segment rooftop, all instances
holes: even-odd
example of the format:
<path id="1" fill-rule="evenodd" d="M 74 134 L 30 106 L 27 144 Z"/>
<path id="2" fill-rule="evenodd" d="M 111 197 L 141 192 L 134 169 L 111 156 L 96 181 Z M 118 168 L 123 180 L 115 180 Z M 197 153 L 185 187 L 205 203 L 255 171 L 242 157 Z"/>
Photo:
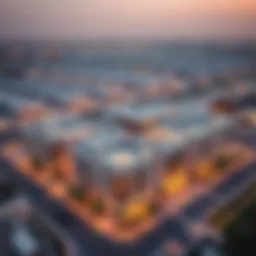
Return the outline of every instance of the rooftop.
<path id="1" fill-rule="evenodd" d="M 175 116 L 166 118 L 161 120 L 159 126 L 167 130 L 170 130 L 177 134 L 179 134 L 190 139 L 190 137 L 199 139 L 205 136 L 207 136 L 228 128 L 232 123 L 231 119 L 227 117 L 221 116 L 216 116 L 211 113 L 206 109 L 203 108 L 198 111 L 190 110 L 184 113 L 177 112 Z"/>
<path id="2" fill-rule="evenodd" d="M 41 108 L 44 106 L 42 102 L 38 101 L 31 100 L 27 98 L 23 97 L 20 97 L 16 95 L 2 91 L 0 93 L 0 102 L 10 109 L 10 111 L 16 113 L 20 111 L 25 108 L 26 109 L 31 108 L 29 109 Z"/>
<path id="3" fill-rule="evenodd" d="M 106 114 L 110 116 L 111 117 L 132 120 L 139 122 L 149 121 L 157 119 L 161 119 L 160 118 L 171 114 L 172 112 L 171 105 L 166 102 L 159 101 L 161 102 L 147 102 L 142 104 L 128 105 L 120 105 L 117 109 L 116 105 L 115 107 L 110 107 Z"/>
<path id="4" fill-rule="evenodd" d="M 77 144 L 76 152 L 76 156 L 79 160 L 88 162 L 89 161 L 91 165 L 97 169 L 102 170 L 106 170 L 106 169 L 115 173 L 122 173 L 126 172 L 137 171 L 147 168 L 151 166 L 151 164 L 156 164 L 158 159 L 163 155 L 164 151 L 161 145 L 151 143 L 143 138 L 137 138 L 128 134 L 124 130 L 118 129 L 112 133 L 97 132 L 91 137 Z"/>
<path id="5" fill-rule="evenodd" d="M 27 127 L 24 131 L 27 136 L 38 137 L 39 135 L 42 140 L 50 142 L 59 141 L 66 141 L 71 140 L 78 137 L 85 137 L 93 132 L 95 124 L 95 120 L 86 120 L 76 115 L 68 114 L 70 115 L 65 115 L 50 117 L 52 118 L 45 119 L 33 126 Z"/>
<path id="6" fill-rule="evenodd" d="M 127 139 L 121 140 L 116 144 L 112 147 L 105 150 L 104 157 L 102 160 L 102 164 L 112 171 L 114 172 L 137 171 L 148 167 L 155 162 L 158 153 L 155 147 L 150 147 L 150 144 L 144 141 L 135 138 L 133 139 Z"/>
<path id="7" fill-rule="evenodd" d="M 77 156 L 80 157 L 85 157 L 90 154 L 90 152 L 96 153 L 100 154 L 104 149 L 116 144 L 121 139 L 129 135 L 122 129 L 117 126 L 113 125 L 109 125 L 109 124 L 105 125 L 102 123 L 103 124 L 96 127 L 95 128 L 94 133 L 89 137 L 85 139 L 78 143 L 76 148 L 75 151 Z"/>

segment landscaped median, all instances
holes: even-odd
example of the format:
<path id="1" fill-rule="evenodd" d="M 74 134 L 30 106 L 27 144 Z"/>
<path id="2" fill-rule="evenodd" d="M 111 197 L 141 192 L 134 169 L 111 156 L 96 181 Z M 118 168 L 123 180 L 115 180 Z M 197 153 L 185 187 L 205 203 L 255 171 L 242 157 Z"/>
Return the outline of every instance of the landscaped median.
<path id="1" fill-rule="evenodd" d="M 209 186 L 213 186 L 220 181 L 227 178 L 235 172 L 240 170 L 244 166 L 246 165 L 255 159 L 255 154 L 254 150 L 250 148 L 245 145 L 233 142 L 227 144 L 222 148 L 220 148 L 211 154 L 208 158 L 204 159 L 198 163 L 195 174 L 197 179 L 207 183 Z"/>
<path id="2" fill-rule="evenodd" d="M 117 210 L 115 215 L 108 214 L 108 208 L 111 204 L 111 201 L 107 202 L 99 196 L 87 193 L 84 189 L 66 182 L 62 178 L 51 163 L 45 164 L 38 158 L 34 156 L 30 158 L 22 149 L 22 145 L 15 143 L 4 149 L 3 156 L 6 158 L 23 174 L 41 186 L 54 198 L 60 201 L 64 204 L 79 217 L 99 232 L 108 236 L 115 240 L 128 241 L 132 240 L 149 230 L 152 226 L 154 221 L 156 221 L 155 214 L 159 212 L 160 206 L 153 202 L 149 204 L 144 205 L 139 202 L 131 203 L 121 210 Z"/>
<path id="3" fill-rule="evenodd" d="M 206 189 L 213 186 L 219 181 L 223 179 L 250 162 L 255 159 L 255 154 L 251 149 L 239 144 L 231 144 L 220 150 L 206 159 L 201 159 L 194 171 L 195 179 L 192 179 L 185 169 L 176 170 L 169 172 L 152 194 L 147 197 L 137 197 L 128 202 L 120 204 L 118 208 L 112 200 L 105 198 L 101 198 L 97 191 L 93 192 L 66 181 L 59 169 L 55 165 L 50 163 L 46 164 L 36 157 L 31 157 L 22 149 L 22 145 L 16 143 L 3 151 L 2 155 L 11 161 L 17 168 L 22 173 L 44 188 L 49 194 L 49 195 L 62 203 L 76 215 L 95 230 L 113 240 L 125 242 L 130 242 L 141 236 L 154 228 L 165 218 L 171 214 L 175 214 L 190 201 L 194 199 L 199 194 L 194 193 L 199 185 L 203 184 Z M 175 211 L 170 211 L 170 207 L 177 210 Z"/>

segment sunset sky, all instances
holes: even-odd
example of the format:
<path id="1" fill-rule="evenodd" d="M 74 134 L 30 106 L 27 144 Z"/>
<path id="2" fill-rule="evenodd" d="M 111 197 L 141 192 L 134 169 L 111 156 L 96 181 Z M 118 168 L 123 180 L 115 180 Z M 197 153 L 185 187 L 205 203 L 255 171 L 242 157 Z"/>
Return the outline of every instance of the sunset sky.
<path id="1" fill-rule="evenodd" d="M 152 38 L 175 39 L 230 40 L 251 40 L 256 39 L 256 0 L 1 0 L 0 5 L 0 38 L 49 39 L 79 39 L 101 37 L 114 38 L 112 37 L 125 38 Z"/>

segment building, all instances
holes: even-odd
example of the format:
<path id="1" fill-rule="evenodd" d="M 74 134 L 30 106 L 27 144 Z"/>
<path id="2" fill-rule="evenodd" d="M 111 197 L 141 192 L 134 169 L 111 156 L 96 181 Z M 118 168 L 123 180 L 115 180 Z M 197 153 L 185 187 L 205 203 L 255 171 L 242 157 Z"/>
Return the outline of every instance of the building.
<path id="1" fill-rule="evenodd" d="M 77 166 L 77 171 L 79 178 L 78 180 L 82 183 L 81 185 L 85 184 L 90 186 L 94 184 L 98 187 L 104 188 L 103 183 L 105 182 L 106 174 L 106 166 L 104 166 L 104 154 L 121 140 L 129 136 L 125 131 L 117 126 L 113 125 L 105 124 L 101 124 L 101 126 L 95 127 L 94 133 L 90 137 L 86 138 L 78 143 L 77 144 L 74 150 L 74 157 L 76 158 Z"/>
<path id="2" fill-rule="evenodd" d="M 46 110 L 46 108 L 43 103 L 39 101 L 35 101 L 22 97 L 8 93 L 2 91 L 1 93 L 0 91 L 0 104 L 11 114 L 13 118 L 17 119 L 22 122 L 28 122 L 35 121 L 39 119 L 45 114 Z"/>
<path id="3" fill-rule="evenodd" d="M 94 136 L 77 145 L 77 149 L 75 154 L 77 159 L 77 169 L 79 184 L 80 187 L 84 188 L 88 196 L 94 198 L 100 197 L 106 207 L 108 212 L 115 216 L 119 211 L 121 207 L 127 207 L 139 201 L 139 205 L 144 205 L 154 193 L 154 189 L 158 185 L 160 177 L 158 170 L 160 168 L 162 160 L 162 153 L 158 147 L 152 147 L 150 143 L 126 133 L 124 131 L 112 128 L 112 134 L 107 132 L 106 129 L 100 133 L 95 133 Z"/>
<path id="4" fill-rule="evenodd" d="M 153 102 L 149 101 L 141 104 L 138 103 L 134 104 L 130 104 L 110 107 L 106 112 L 106 116 L 116 122 L 122 125 L 127 129 L 133 131 L 140 131 L 148 127 L 154 126 L 161 118 L 171 115 L 172 111 L 171 106 L 168 102 L 157 101 Z"/>
<path id="5" fill-rule="evenodd" d="M 50 164 L 54 169 L 56 171 L 67 180 L 72 181 L 76 180 L 75 169 L 76 163 L 74 162 L 73 151 L 75 144 L 80 140 L 84 139 L 94 132 L 95 120 L 83 120 L 79 115 L 68 114 L 70 115 L 65 115 L 55 116 L 42 120 L 35 125 L 24 127 L 22 131 L 23 139 L 26 145 L 27 150 L 33 159 L 36 158 L 45 165 Z"/>

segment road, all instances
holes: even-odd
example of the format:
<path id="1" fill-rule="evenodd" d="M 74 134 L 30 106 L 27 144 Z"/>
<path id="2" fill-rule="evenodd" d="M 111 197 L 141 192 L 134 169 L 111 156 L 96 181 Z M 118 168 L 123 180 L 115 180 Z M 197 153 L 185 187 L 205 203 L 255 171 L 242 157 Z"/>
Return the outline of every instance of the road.
<path id="1" fill-rule="evenodd" d="M 7 142 L 11 140 L 18 140 L 20 137 L 19 133 L 15 130 L 13 129 L 8 131 L 2 132 L 0 132 L 0 150 L 2 146 Z"/>
<path id="2" fill-rule="evenodd" d="M 226 198 L 237 194 L 243 186 L 251 182 L 255 181 L 256 162 L 253 162 L 241 170 L 222 182 L 216 186 L 208 193 L 202 196 L 202 197 L 188 205 L 183 212 L 184 216 L 193 219 L 201 219 L 206 217 L 205 214 L 208 209 L 216 207 Z"/>
<path id="3" fill-rule="evenodd" d="M 147 256 L 154 250 L 160 246 L 163 241 L 173 238 L 172 234 L 175 234 L 175 239 L 176 239 L 185 245 L 189 243 L 190 239 L 183 223 L 176 219 L 170 219 L 164 223 L 153 232 L 134 244 L 130 245 L 116 244 L 102 237 L 95 233 L 81 221 L 73 216 L 66 208 L 47 196 L 46 193 L 21 174 L 7 161 L 1 158 L 0 161 L 1 173 L 15 181 L 22 189 L 36 204 L 43 211 L 49 214 L 50 217 L 63 228 L 68 229 L 68 231 L 75 239 L 80 249 L 80 255 L 105 256 L 118 256 L 122 255 Z"/>
<path id="4" fill-rule="evenodd" d="M 116 244 L 99 235 L 94 232 L 85 224 L 77 218 L 72 215 L 70 211 L 50 197 L 41 189 L 37 185 L 33 183 L 26 177 L 21 174 L 6 160 L 0 158 L 0 173 L 12 179 L 21 187 L 25 194 L 29 195 L 31 198 L 42 211 L 46 213 L 63 228 L 66 229 L 75 240 L 77 244 L 81 256 L 145 256 L 149 255 L 158 248 L 161 247 L 163 242 L 167 240 L 175 240 L 186 246 L 192 243 L 192 238 L 185 224 L 180 219 L 171 219 L 167 220 L 160 226 L 152 232 L 148 234 L 143 238 L 131 245 Z M 218 201 L 217 194 L 220 198 L 227 194 L 234 193 L 242 183 L 249 179 L 254 177 L 254 172 L 256 168 L 256 163 L 253 163 L 240 172 L 230 177 L 229 179 L 215 187 L 213 191 L 194 202 L 185 209 L 182 214 L 192 219 L 202 218 L 206 210 L 214 205 Z M 14 133 L 4 135 L 0 135 L 0 146 L 5 141 L 9 140 L 16 134 Z"/>

